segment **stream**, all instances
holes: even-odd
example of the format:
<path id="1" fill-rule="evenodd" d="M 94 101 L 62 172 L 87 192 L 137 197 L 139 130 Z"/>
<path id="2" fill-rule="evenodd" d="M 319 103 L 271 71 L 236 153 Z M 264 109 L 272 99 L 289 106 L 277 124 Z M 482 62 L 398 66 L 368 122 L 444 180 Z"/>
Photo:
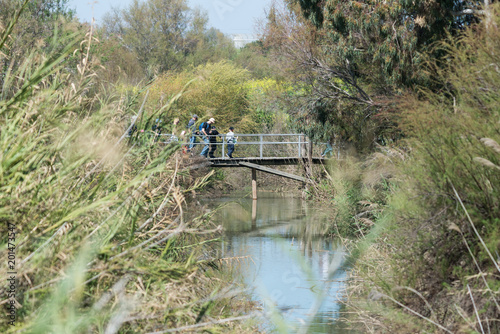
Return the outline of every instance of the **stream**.
<path id="1" fill-rule="evenodd" d="M 299 333 L 356 333 L 342 320 L 342 303 L 347 276 L 345 261 L 346 254 L 340 240 L 334 240 L 323 236 L 330 219 L 327 212 L 302 199 L 269 192 L 260 192 L 258 200 L 236 195 L 203 200 L 212 209 L 216 209 L 215 221 L 223 225 L 225 232 L 221 247 L 222 257 L 235 265 L 236 271 L 244 282 L 252 290 L 251 297 L 260 304 L 268 315 L 269 323 L 262 325 L 264 332 L 279 328 L 280 332 Z"/>

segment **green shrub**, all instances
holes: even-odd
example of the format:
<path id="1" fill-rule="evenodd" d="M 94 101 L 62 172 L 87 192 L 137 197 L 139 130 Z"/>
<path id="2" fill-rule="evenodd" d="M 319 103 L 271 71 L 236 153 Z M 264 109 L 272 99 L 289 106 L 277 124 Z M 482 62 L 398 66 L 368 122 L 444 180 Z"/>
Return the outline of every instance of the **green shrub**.
<path id="1" fill-rule="evenodd" d="M 168 73 L 158 78 L 151 86 L 151 97 L 148 103 L 148 111 L 157 110 L 180 91 L 184 86 L 190 83 L 187 89 L 177 102 L 177 108 L 161 114 L 160 117 L 169 122 L 175 117 L 179 117 L 186 124 L 193 114 L 198 114 L 200 122 L 205 121 L 212 117 L 216 119 L 216 126 L 225 131 L 229 126 L 238 124 L 238 132 L 249 132 L 255 125 L 254 121 L 246 117 L 248 105 L 245 83 L 249 76 L 247 71 L 226 62 L 219 63 L 202 65 L 192 70 L 179 73 Z"/>
<path id="2" fill-rule="evenodd" d="M 496 23 L 485 28 L 484 22 L 467 31 L 458 39 L 450 39 L 438 46 L 438 52 L 448 55 L 441 64 L 429 63 L 428 69 L 440 78 L 441 91 L 422 90 L 418 96 L 407 96 L 400 102 L 403 127 L 409 138 L 405 141 L 409 152 L 401 168 L 396 188 L 389 196 L 387 206 L 372 232 L 372 238 L 383 255 L 374 265 L 381 268 L 371 278 L 374 287 L 397 302 L 426 320 L 421 326 L 421 332 L 428 326 L 441 326 L 452 333 L 478 332 L 487 327 L 493 333 L 499 333 L 500 309 L 497 296 L 499 265 L 498 218 L 500 214 L 500 113 L 500 73 L 496 65 L 500 63 L 500 23 L 497 4 L 493 17 Z M 371 255 L 364 253 L 364 261 Z M 386 277 L 383 282 L 377 277 Z M 481 326 L 476 320 L 480 317 Z"/>
<path id="3" fill-rule="evenodd" d="M 201 259 L 201 247 L 209 247 L 219 235 L 207 219 L 184 220 L 185 195 L 206 184 L 208 175 L 182 187 L 176 172 L 178 144 L 159 146 L 138 133 L 125 140 L 130 114 L 143 113 L 142 100 L 137 96 L 106 99 L 98 93 L 87 94 L 93 87 L 94 68 L 90 67 L 86 48 L 92 40 L 81 34 L 65 36 L 57 42 L 64 48 L 56 48 L 50 53 L 31 51 L 16 68 L 1 69 L 2 91 L 0 106 L 0 225 L 10 227 L 15 239 L 3 232 L 0 236 L 3 263 L 7 264 L 7 248 L 15 249 L 16 262 L 10 270 L 6 265 L 0 267 L 1 277 L 7 277 L 7 271 L 16 270 L 16 297 L 11 299 L 18 309 L 14 327 L 6 316 L 0 318 L 0 330 L 6 334 L 21 330 L 35 333 L 144 332 L 193 324 L 201 320 L 203 315 L 228 317 L 228 300 L 217 295 L 221 280 L 215 280 L 204 274 L 211 269 L 200 270 L 208 259 Z M 217 308 L 201 309 L 203 299 L 224 300 Z M 0 62 L 10 56 L 8 49 L 0 42 Z M 176 99 L 165 101 L 163 110 L 169 112 Z M 11 31 L 7 30 L 0 33 L 0 41 L 6 41 Z M 8 286 L 0 286 L 0 293 L 7 297 Z M 79 66 L 72 67 L 75 58 Z"/>

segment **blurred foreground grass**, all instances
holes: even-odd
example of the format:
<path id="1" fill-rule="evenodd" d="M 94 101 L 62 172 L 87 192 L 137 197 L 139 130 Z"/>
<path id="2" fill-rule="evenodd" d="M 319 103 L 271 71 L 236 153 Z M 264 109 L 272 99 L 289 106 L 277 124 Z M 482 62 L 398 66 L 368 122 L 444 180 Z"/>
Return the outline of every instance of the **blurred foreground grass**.
<path id="1" fill-rule="evenodd" d="M 0 317 L 0 332 L 69 333 L 165 332 L 176 327 L 216 328 L 220 331 L 244 331 L 236 320 L 245 310 L 245 303 L 230 293 L 231 287 L 217 265 L 210 250 L 220 235 L 220 229 L 211 223 L 207 214 L 188 220 L 184 219 L 185 193 L 194 191 L 204 185 L 208 176 L 186 182 L 187 174 L 181 171 L 177 143 L 162 147 L 150 139 L 125 136 L 130 116 L 139 115 L 138 122 L 147 123 L 156 113 L 174 107 L 175 97 L 149 116 L 143 116 L 141 107 L 148 94 L 117 95 L 107 89 L 101 93 L 96 85 L 89 48 L 93 41 L 92 30 L 86 33 L 62 31 L 53 38 L 54 47 L 50 53 L 34 51 L 27 55 L 11 54 L 8 46 L 16 15 L 0 36 L 0 61 L 3 65 L 0 82 L 0 218 L 1 222 L 0 247 L 1 260 L 0 277 L 15 276 L 16 285 L 13 290 L 6 283 L 1 285 L 1 302 L 6 310 Z M 7 312 L 12 302 L 15 307 L 16 320 L 12 322 Z"/>

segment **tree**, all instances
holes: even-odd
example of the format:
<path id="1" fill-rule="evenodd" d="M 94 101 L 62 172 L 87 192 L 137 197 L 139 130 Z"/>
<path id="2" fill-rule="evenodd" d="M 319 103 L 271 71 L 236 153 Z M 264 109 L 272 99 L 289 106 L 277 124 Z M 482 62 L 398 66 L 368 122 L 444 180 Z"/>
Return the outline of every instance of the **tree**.
<path id="1" fill-rule="evenodd" d="M 268 77 L 279 77 L 279 71 L 276 71 L 275 65 L 279 65 L 269 56 L 269 49 L 264 46 L 261 40 L 247 44 L 239 50 L 233 61 L 241 67 L 242 67 L 247 69 L 255 79 L 262 79 Z"/>
<path id="2" fill-rule="evenodd" d="M 66 7 L 69 0 L 42 0 L 38 1 L 29 1 L 22 12 L 12 34 L 15 38 L 11 39 L 10 48 L 22 53 L 29 49 L 45 45 L 54 32 L 54 25 L 62 26 L 57 20 L 62 17 L 69 21 L 73 18 L 74 12 Z M 0 0 L 0 8 L 3 8 L 0 12 L 0 29 L 6 28 L 9 21 L 15 16 L 15 12 L 20 8 L 21 1 L 13 0 Z"/>
<path id="3" fill-rule="evenodd" d="M 146 78 L 146 74 L 134 51 L 129 49 L 122 45 L 118 36 L 112 35 L 113 36 L 102 37 L 102 33 L 99 29 L 96 31 L 97 41 L 93 41 L 91 54 L 96 63 L 103 66 L 95 66 L 97 75 L 96 80 L 106 84 L 115 84 L 121 80 L 125 83 L 135 85 L 142 81 Z"/>
<path id="4" fill-rule="evenodd" d="M 4 51 L 0 56 L 0 87 L 3 87 L 6 74 L 13 69 L 17 68 L 27 55 L 32 54 L 35 50 L 41 55 L 62 49 L 66 46 L 62 42 L 64 36 L 78 31 L 78 28 L 72 19 L 74 13 L 66 7 L 68 0 L 49 0 L 29 1 L 7 0 L 0 0 L 0 35 L 5 33 L 11 23 L 14 24 L 6 42 L 8 52 Z M 9 56 L 4 56 L 7 52 Z"/>
<path id="5" fill-rule="evenodd" d="M 268 20 L 264 33 L 264 44 L 271 50 L 274 60 L 282 64 L 278 68 L 283 69 L 285 78 L 291 83 L 294 89 L 283 95 L 284 103 L 293 119 L 292 127 L 296 130 L 304 133 L 314 140 L 320 141 L 329 140 L 335 137 L 342 141 L 352 141 L 359 144 L 372 141 L 374 136 L 373 126 L 366 116 L 375 110 L 376 101 L 373 100 L 364 84 L 360 82 L 355 72 L 348 64 L 329 56 L 322 47 L 321 43 L 322 34 L 311 23 L 303 18 L 298 4 L 289 3 L 285 6 L 273 6 L 268 15 Z"/>
<path id="6" fill-rule="evenodd" d="M 214 63 L 234 58 L 236 56 L 237 52 L 232 40 L 220 31 L 214 28 L 209 28 L 195 34 L 191 33 L 187 35 L 188 43 L 192 43 L 192 45 L 186 58 L 186 64 L 194 67 L 208 63 Z"/>
<path id="7" fill-rule="evenodd" d="M 423 70 L 425 57 L 442 58 L 447 56 L 440 50 L 430 54 L 431 46 L 449 34 L 458 34 L 467 26 L 478 19 L 478 15 L 470 15 L 466 8 L 473 8 L 472 14 L 479 14 L 480 1 L 429 0 L 423 1 L 412 1 L 406 0 L 392 1 L 286 0 L 283 7 L 274 6 L 269 13 L 265 35 L 266 43 L 276 51 L 276 59 L 282 58 L 288 65 L 289 77 L 303 93 L 288 97 L 291 112 L 300 120 L 298 129 L 318 139 L 335 137 L 352 142 L 361 149 L 369 147 L 375 140 L 383 143 L 401 135 L 391 114 L 395 110 L 394 102 L 400 94 L 419 85 L 428 86 L 434 84 L 433 77 Z"/>
<path id="8" fill-rule="evenodd" d="M 187 0 L 149 0 L 142 2 L 138 0 L 134 0 L 128 8 L 121 11 L 116 10 L 111 14 L 105 16 L 103 25 L 104 31 L 109 37 L 113 35 L 120 37 L 123 46 L 135 53 L 144 68 L 152 68 L 161 73 L 174 70 L 180 70 L 187 65 L 197 66 L 210 61 L 216 62 L 234 56 L 236 51 L 230 39 L 217 30 L 207 28 L 208 18 L 206 13 L 198 9 L 191 9 L 188 5 Z"/>
<path id="9" fill-rule="evenodd" d="M 114 34 L 121 37 L 124 47 L 134 51 L 144 67 L 155 66 L 161 71 L 175 69 L 180 67 L 184 53 L 184 39 L 190 18 L 190 12 L 186 0 L 151 0 L 143 2 L 134 0 L 128 8 L 120 11 L 115 10 L 112 14 L 105 16 L 103 22 L 105 30 L 109 35 Z"/>
<path id="10" fill-rule="evenodd" d="M 312 21 L 316 26 L 324 31 L 324 42 L 335 56 L 348 61 L 358 70 L 369 69 L 369 75 L 377 81 L 386 85 L 385 90 L 398 91 L 398 85 L 410 86 L 415 83 L 421 83 L 424 75 L 419 69 L 423 63 L 422 54 L 431 51 L 429 47 L 449 34 L 456 34 L 472 23 L 477 21 L 482 1 L 428 0 L 413 1 L 408 0 L 388 1 L 371 0 L 367 1 L 317 0 L 290 0 L 299 3 L 305 17 Z M 362 66 L 367 63 L 371 66 Z M 442 56 L 436 53 L 436 57 Z"/>

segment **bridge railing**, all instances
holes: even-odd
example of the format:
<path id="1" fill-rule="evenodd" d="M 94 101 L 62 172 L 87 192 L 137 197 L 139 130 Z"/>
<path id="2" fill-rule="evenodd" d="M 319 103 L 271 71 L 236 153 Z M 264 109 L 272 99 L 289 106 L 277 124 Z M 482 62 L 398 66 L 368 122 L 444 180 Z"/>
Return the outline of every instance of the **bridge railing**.
<path id="1" fill-rule="evenodd" d="M 309 143 L 309 138 L 304 134 L 234 134 L 238 138 L 235 144 L 235 148 L 234 157 L 258 157 L 262 158 L 269 157 L 296 157 L 300 158 L 307 157 L 307 151 Z M 215 156 L 225 157 L 228 145 L 225 134 L 220 134 L 216 144 L 218 147 L 215 153 Z M 313 145 L 313 149 L 312 156 L 320 156 L 326 144 Z M 196 136 L 197 138 L 195 145 L 202 148 L 205 144 L 202 139 L 202 136 Z M 169 142 L 172 138 L 163 137 L 163 142 Z M 201 152 L 201 148 L 197 151 Z"/>

